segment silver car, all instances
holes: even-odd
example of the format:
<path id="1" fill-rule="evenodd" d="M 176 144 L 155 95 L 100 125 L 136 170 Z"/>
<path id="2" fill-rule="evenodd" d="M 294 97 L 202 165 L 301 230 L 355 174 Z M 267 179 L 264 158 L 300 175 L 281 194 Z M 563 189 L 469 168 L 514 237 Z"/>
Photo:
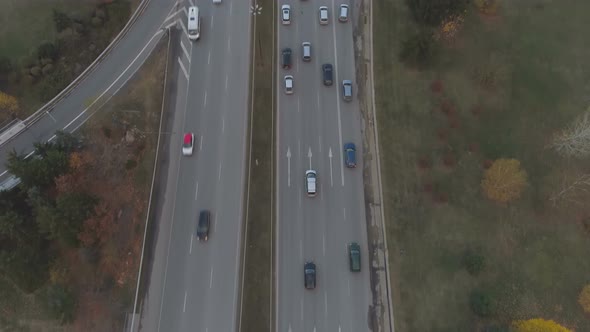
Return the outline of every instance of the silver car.
<path id="1" fill-rule="evenodd" d="M 342 81 L 342 85 L 343 97 L 344 101 L 351 101 L 352 99 L 353 92 L 352 91 L 352 81 L 348 80 L 344 80 Z"/>

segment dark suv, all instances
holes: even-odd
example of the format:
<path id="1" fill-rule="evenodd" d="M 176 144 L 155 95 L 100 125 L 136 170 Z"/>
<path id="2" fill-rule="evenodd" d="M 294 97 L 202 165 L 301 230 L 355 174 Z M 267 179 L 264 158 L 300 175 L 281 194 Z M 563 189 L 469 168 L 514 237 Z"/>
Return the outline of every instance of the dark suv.
<path id="1" fill-rule="evenodd" d="M 304 284 L 306 289 L 315 289 L 316 285 L 316 265 L 312 262 L 306 262 L 304 266 Z"/>
<path id="2" fill-rule="evenodd" d="M 201 210 L 199 216 L 196 232 L 197 239 L 207 241 L 208 239 L 208 235 L 210 226 L 210 222 L 211 214 L 209 210 Z"/>
<path id="3" fill-rule="evenodd" d="M 333 66 L 330 64 L 323 64 L 322 67 L 323 77 L 323 81 L 324 85 L 329 86 L 331 86 L 333 83 Z"/>
<path id="4" fill-rule="evenodd" d="M 282 65 L 284 69 L 290 69 L 291 67 L 291 59 L 292 51 L 290 48 L 286 48 L 282 50 Z"/>
<path id="5" fill-rule="evenodd" d="M 353 272 L 360 272 L 361 270 L 361 264 L 360 247 L 357 243 L 353 242 L 354 243 L 350 243 L 348 247 L 349 255 L 350 270 Z"/>

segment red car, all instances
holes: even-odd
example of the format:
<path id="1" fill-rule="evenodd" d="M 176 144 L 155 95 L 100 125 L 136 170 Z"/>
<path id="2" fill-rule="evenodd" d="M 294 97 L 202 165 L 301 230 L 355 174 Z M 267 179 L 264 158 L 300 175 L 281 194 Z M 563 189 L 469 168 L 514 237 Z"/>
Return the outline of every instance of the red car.
<path id="1" fill-rule="evenodd" d="M 194 146 L 194 134 L 192 133 L 186 133 L 184 136 L 182 151 L 183 155 L 187 156 L 191 156 L 193 154 Z"/>

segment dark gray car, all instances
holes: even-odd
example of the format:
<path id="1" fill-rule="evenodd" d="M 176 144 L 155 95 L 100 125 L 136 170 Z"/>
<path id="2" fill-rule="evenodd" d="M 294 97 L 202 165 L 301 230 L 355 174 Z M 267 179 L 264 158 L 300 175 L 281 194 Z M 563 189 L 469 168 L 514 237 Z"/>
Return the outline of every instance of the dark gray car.
<path id="1" fill-rule="evenodd" d="M 333 83 L 333 66 L 330 64 L 324 64 L 322 65 L 323 81 L 324 85 L 329 86 L 331 86 Z"/>
<path id="2" fill-rule="evenodd" d="M 202 240 L 207 241 L 209 232 L 211 214 L 209 210 L 201 210 L 199 214 L 199 217 L 197 225 L 196 234 L 198 240 Z"/>
<path id="3" fill-rule="evenodd" d="M 312 262 L 306 262 L 304 266 L 304 284 L 306 289 L 315 289 L 316 285 L 316 265 Z"/>

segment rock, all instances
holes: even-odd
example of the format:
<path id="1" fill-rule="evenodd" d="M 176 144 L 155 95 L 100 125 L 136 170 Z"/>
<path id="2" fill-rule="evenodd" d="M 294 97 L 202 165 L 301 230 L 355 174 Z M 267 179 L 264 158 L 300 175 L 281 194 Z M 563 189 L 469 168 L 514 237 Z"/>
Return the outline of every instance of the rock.
<path id="1" fill-rule="evenodd" d="M 134 142 L 135 141 L 135 137 L 132 131 L 128 130 L 125 135 L 125 142 L 129 144 Z"/>
<path id="2" fill-rule="evenodd" d="M 33 66 L 30 70 L 30 74 L 34 77 L 38 77 L 41 76 L 42 72 L 41 73 L 41 68 L 37 66 Z"/>

